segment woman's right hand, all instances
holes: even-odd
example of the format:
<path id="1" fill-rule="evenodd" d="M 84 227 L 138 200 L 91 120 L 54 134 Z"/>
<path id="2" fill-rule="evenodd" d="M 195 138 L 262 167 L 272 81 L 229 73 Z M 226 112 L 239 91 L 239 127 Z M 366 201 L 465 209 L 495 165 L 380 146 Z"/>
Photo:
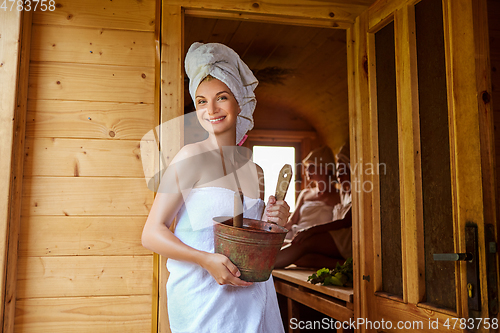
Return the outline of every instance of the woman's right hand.
<path id="1" fill-rule="evenodd" d="M 244 286 L 249 286 L 254 283 L 244 281 L 238 278 L 241 274 L 238 268 L 225 256 L 221 254 L 215 253 L 206 253 L 200 265 L 202 268 L 206 269 L 219 285 L 223 285 Z"/>

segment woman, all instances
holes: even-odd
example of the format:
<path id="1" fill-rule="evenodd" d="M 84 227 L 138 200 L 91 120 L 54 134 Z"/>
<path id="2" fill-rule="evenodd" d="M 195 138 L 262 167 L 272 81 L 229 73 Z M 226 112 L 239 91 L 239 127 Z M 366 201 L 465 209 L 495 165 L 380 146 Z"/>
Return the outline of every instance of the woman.
<path id="1" fill-rule="evenodd" d="M 351 200 L 350 172 L 349 155 L 349 145 L 347 144 L 341 150 L 337 156 L 336 176 L 339 187 L 339 191 L 335 197 L 337 203 L 333 205 L 332 209 L 329 213 L 330 219 L 317 219 L 315 223 L 301 228 L 295 232 L 291 243 L 281 249 L 274 268 L 282 268 L 294 263 L 299 266 L 316 268 L 329 267 L 334 268 L 337 262 L 341 263 L 346 259 L 352 256 L 352 229 Z M 289 223 L 293 223 L 293 215 Z M 296 219 L 300 220 L 300 213 Z M 329 161 L 332 157 L 326 157 Z M 298 211 L 302 210 L 296 209 L 294 214 Z M 297 203 L 300 204 L 300 198 Z"/>
<path id="2" fill-rule="evenodd" d="M 325 145 L 310 152 L 302 162 L 305 168 L 307 180 L 311 183 L 301 192 L 298 197 L 295 210 L 289 221 L 284 227 L 291 231 L 287 235 L 287 239 L 292 239 L 297 232 L 303 229 L 331 221 L 333 218 L 332 212 L 334 207 L 341 201 L 338 192 L 335 186 L 336 182 L 335 170 L 335 160 L 330 148 Z"/>
<path id="3" fill-rule="evenodd" d="M 208 44 L 194 43 L 186 55 L 185 66 L 190 82 L 190 93 L 194 102 L 199 123 L 210 133 L 206 140 L 183 147 L 176 156 L 165 173 L 144 228 L 142 242 L 145 247 L 168 258 L 167 266 L 170 274 L 167 284 L 168 314 L 172 332 L 213 332 L 222 333 L 245 332 L 249 333 L 266 332 L 284 332 L 272 278 L 265 282 L 251 283 L 239 279 L 240 273 L 237 267 L 224 255 L 214 253 L 212 217 L 233 215 L 234 194 L 241 190 L 244 195 L 245 217 L 260 219 L 264 205 L 263 198 L 264 188 L 257 182 L 263 171 L 235 147 L 253 125 L 252 115 L 256 104 L 254 90 L 258 82 L 250 70 L 233 50 L 221 44 L 213 43 Z M 289 208 L 286 202 L 270 197 L 263 219 L 284 225 L 289 215 Z M 177 221 L 175 233 L 168 229 L 177 214 Z"/>

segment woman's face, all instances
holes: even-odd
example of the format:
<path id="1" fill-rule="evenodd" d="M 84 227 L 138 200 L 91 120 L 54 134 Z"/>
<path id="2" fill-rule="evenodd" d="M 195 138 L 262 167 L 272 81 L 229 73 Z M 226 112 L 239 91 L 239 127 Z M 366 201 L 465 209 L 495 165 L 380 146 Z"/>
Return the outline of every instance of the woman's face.
<path id="1" fill-rule="evenodd" d="M 307 180 L 312 181 L 323 181 L 328 178 L 328 174 L 326 169 L 321 167 L 314 164 L 309 164 L 306 168 L 306 174 Z"/>
<path id="2" fill-rule="evenodd" d="M 215 79 L 202 81 L 197 89 L 195 100 L 197 117 L 202 127 L 210 133 L 218 134 L 230 130 L 236 130 L 236 125 L 237 117 L 240 111 L 239 106 L 234 96 L 226 84 L 219 80 Z"/>

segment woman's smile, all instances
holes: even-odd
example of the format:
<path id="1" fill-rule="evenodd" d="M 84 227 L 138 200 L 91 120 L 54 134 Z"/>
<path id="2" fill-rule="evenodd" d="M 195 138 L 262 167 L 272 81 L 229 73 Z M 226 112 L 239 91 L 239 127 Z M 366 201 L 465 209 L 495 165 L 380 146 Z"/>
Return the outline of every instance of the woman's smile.
<path id="1" fill-rule="evenodd" d="M 226 117 L 227 116 L 224 116 L 220 117 L 207 119 L 210 123 L 215 124 L 217 124 L 223 121 Z"/>

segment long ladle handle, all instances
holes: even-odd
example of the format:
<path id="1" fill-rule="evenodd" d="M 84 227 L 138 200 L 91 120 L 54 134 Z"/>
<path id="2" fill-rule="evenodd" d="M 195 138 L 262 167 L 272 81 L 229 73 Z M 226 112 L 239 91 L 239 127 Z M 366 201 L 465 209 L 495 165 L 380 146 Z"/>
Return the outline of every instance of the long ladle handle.
<path id="1" fill-rule="evenodd" d="M 278 179 L 275 195 L 276 200 L 284 200 L 285 197 L 292 177 L 292 169 L 291 165 L 287 164 L 285 164 L 281 170 L 279 174 Z"/>
<path id="2" fill-rule="evenodd" d="M 232 169 L 238 189 L 238 192 L 235 192 L 234 197 L 234 202 L 233 225 L 235 227 L 243 227 L 243 219 L 244 201 L 244 197 L 238 177 L 237 178 L 236 168 L 232 163 L 231 165 Z M 226 170 L 224 161 L 224 157 L 222 147 L 220 147 L 220 153 L 222 161 L 224 173 L 226 177 Z"/>

